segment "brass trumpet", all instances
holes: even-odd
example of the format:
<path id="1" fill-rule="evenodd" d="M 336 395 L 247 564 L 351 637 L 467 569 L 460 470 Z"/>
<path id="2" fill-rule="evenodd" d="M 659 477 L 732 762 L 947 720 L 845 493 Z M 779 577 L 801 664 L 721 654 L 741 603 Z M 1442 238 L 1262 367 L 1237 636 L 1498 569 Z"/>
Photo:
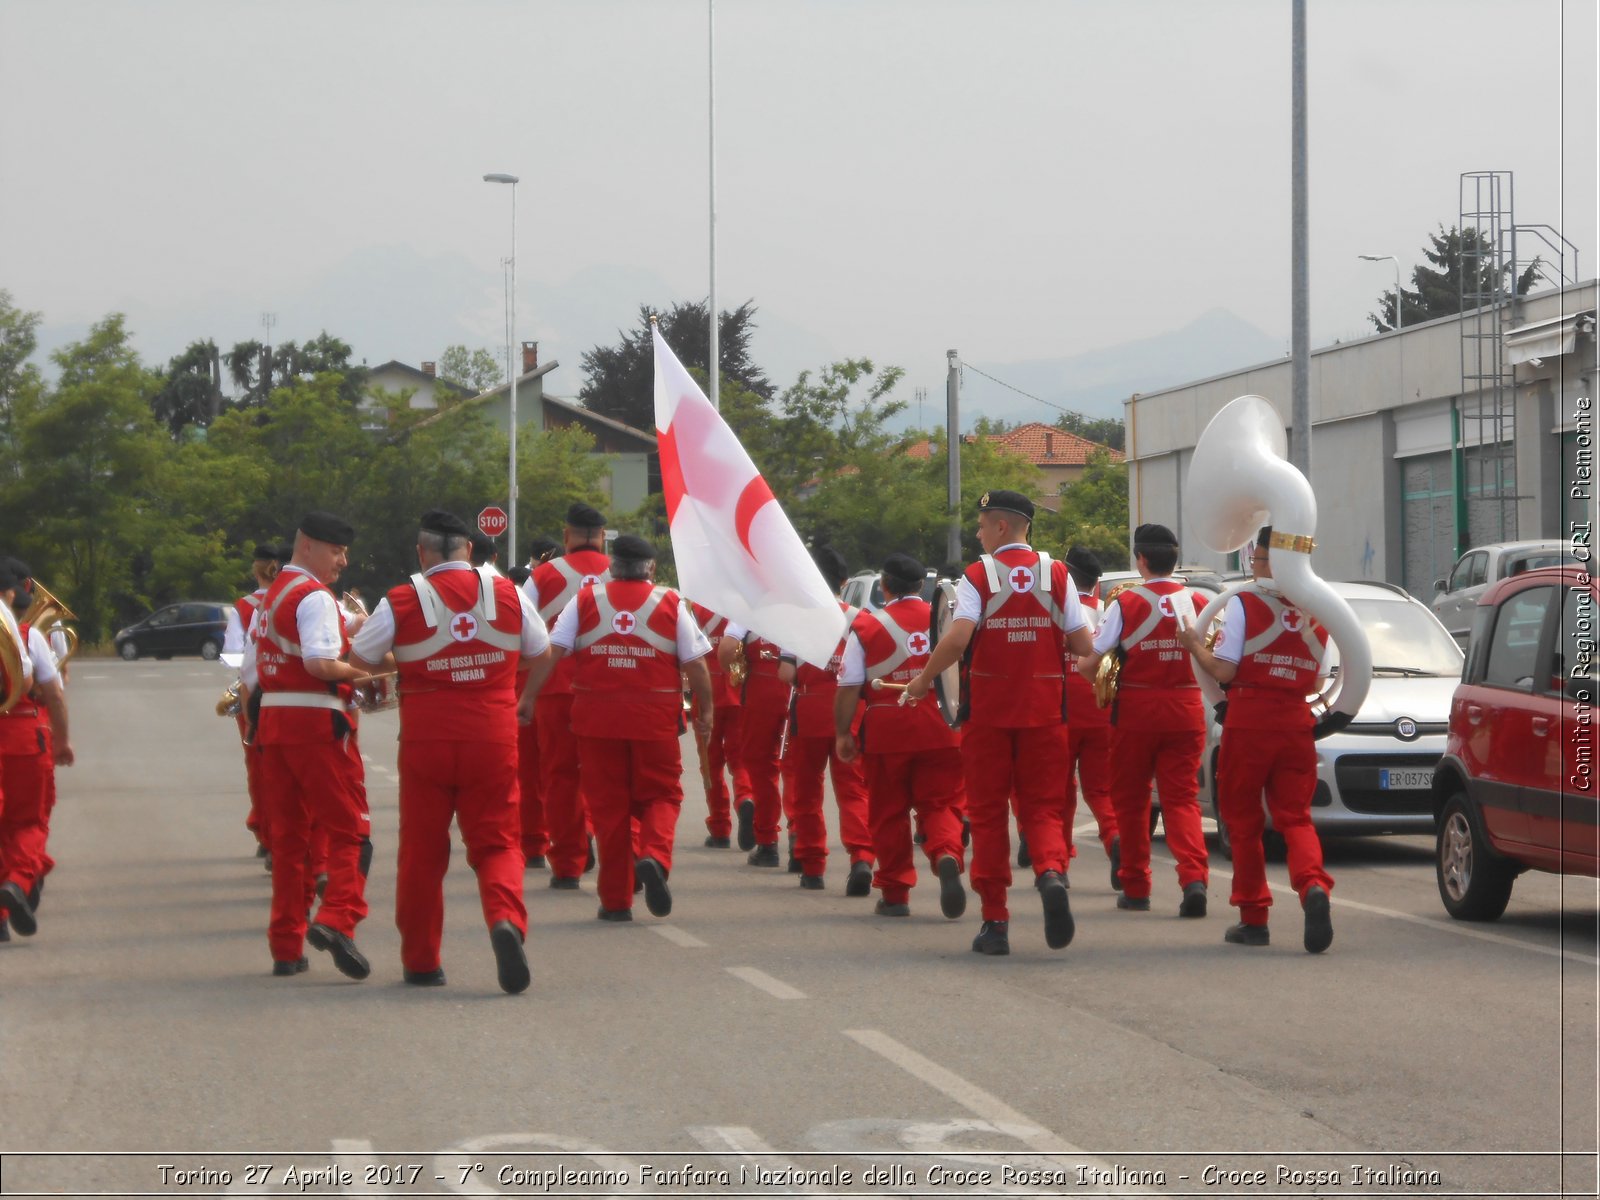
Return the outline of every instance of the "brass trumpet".
<path id="1" fill-rule="evenodd" d="M 218 717 L 236 717 L 242 712 L 242 694 L 243 686 L 241 680 L 235 679 L 225 689 L 216 704 L 215 710 Z"/>
<path id="2" fill-rule="evenodd" d="M 77 651 L 79 639 L 76 629 L 66 623 L 77 620 L 76 615 L 57 597 L 39 581 L 33 580 L 33 602 L 28 611 L 28 617 L 31 625 L 39 629 L 47 638 L 56 631 L 62 632 L 67 642 L 67 650 L 57 663 L 58 667 L 70 661 Z"/>

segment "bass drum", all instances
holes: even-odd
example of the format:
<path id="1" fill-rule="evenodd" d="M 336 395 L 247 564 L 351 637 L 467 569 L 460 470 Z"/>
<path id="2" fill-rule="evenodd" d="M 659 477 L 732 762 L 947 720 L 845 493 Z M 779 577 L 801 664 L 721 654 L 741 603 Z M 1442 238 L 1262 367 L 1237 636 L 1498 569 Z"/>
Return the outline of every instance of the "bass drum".
<path id="1" fill-rule="evenodd" d="M 965 672 L 966 663 L 964 655 L 934 678 L 933 690 L 942 716 L 952 729 L 959 728 L 969 714 L 969 703 L 967 694 Z M 948 630 L 953 619 L 956 605 L 956 584 L 949 580 L 939 580 L 931 604 L 929 635 L 932 645 L 937 646 Z"/>

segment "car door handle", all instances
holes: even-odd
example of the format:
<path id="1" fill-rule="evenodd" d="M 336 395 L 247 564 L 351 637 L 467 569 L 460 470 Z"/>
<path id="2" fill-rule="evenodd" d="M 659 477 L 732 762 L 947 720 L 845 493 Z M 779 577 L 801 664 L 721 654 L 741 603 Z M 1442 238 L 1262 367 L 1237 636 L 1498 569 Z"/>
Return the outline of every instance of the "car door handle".
<path id="1" fill-rule="evenodd" d="M 1536 716 L 1531 718 L 1531 724 L 1532 732 L 1537 736 L 1544 737 L 1548 736 L 1550 729 L 1550 720 L 1545 717 Z"/>
<path id="2" fill-rule="evenodd" d="M 1483 708 L 1478 705 L 1469 703 L 1464 706 L 1469 722 L 1474 725 L 1480 724 L 1483 718 L 1484 712 Z"/>

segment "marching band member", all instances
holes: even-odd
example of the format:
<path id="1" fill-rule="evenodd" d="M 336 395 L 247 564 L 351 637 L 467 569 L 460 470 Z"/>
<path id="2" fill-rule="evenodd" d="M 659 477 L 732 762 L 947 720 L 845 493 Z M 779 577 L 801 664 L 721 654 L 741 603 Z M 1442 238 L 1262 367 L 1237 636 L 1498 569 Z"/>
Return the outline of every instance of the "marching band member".
<path id="1" fill-rule="evenodd" d="M 275 544 L 260 543 L 255 547 L 251 570 L 257 586 L 252 592 L 235 600 L 228 610 L 222 653 L 228 655 L 242 655 L 246 647 L 246 634 L 281 563 L 287 560 L 290 551 Z M 257 839 L 257 857 L 266 857 L 270 846 L 270 836 L 266 829 L 259 761 L 259 748 L 247 741 L 249 721 L 242 704 L 235 716 L 245 763 L 249 809 L 245 825 Z"/>
<path id="2" fill-rule="evenodd" d="M 869 896 L 876 857 L 868 821 L 867 790 L 860 763 L 841 759 L 836 752 L 834 713 L 838 668 L 844 645 L 843 637 L 826 669 L 799 662 L 791 652 L 780 652 L 779 679 L 793 687 L 788 740 L 781 767 L 787 792 L 794 840 L 791 852 L 800 865 L 800 886 L 812 890 L 822 889 L 828 848 L 824 803 L 824 773 L 830 774 L 839 815 L 840 838 L 849 854 L 851 863 L 845 891 L 848 896 Z M 830 588 L 838 596 L 850 574 L 842 556 L 830 546 L 813 549 L 813 558 Z M 846 617 L 846 635 L 859 610 L 840 603 Z"/>
<path id="3" fill-rule="evenodd" d="M 538 728 L 536 722 L 519 723 L 517 729 L 518 775 L 521 843 L 527 867 L 546 867 L 550 842 L 543 804 L 543 786 L 538 749 Z M 535 538 L 530 550 L 529 565 L 513 566 L 507 573 L 514 585 L 523 591 L 534 566 L 560 553 L 561 545 L 549 537 Z M 516 691 L 519 698 L 526 686 L 527 672 L 519 670 L 516 681 Z"/>
<path id="4" fill-rule="evenodd" d="M 710 674 L 713 700 L 713 717 L 709 737 L 696 743 L 702 758 L 702 772 L 706 781 L 707 817 L 705 846 L 713 848 L 730 848 L 732 833 L 732 815 L 735 805 L 751 800 L 751 786 L 742 755 L 742 708 L 739 693 L 730 683 L 719 654 L 710 654 L 705 659 Z M 718 646 L 728 623 L 728 619 L 694 602 L 690 609 L 711 646 Z M 692 718 L 700 715 L 691 709 Z"/>
<path id="5" fill-rule="evenodd" d="M 885 917 L 909 916 L 909 892 L 916 882 L 911 817 L 915 810 L 923 833 L 923 849 L 941 884 L 941 911 L 952 920 L 964 914 L 962 826 L 959 813 L 963 785 L 960 741 L 932 705 L 901 706 L 897 690 L 867 686 L 859 743 L 853 730 L 864 686 L 870 683 L 903 684 L 914 678 L 928 661 L 930 605 L 920 597 L 925 568 L 909 555 L 895 553 L 884 561 L 880 580 L 887 603 L 877 612 L 861 611 L 854 617 L 843 654 L 835 703 L 836 754 L 844 761 L 861 760 L 867 785 L 869 824 L 878 865 L 873 884 L 882 892 L 875 911 Z"/>
<path id="6" fill-rule="evenodd" d="M 289 560 L 270 585 L 253 623 L 240 674 L 245 688 L 261 692 L 256 742 L 261 748 L 261 772 L 271 839 L 273 895 L 268 935 L 276 976 L 294 975 L 306 969 L 303 943 L 329 952 L 340 972 L 359 981 L 370 973 L 370 965 L 353 940 L 354 929 L 367 914 L 361 860 L 371 831 L 350 684 L 366 674 L 343 660 L 350 647 L 346 618 L 329 587 L 344 570 L 354 531 L 348 523 L 328 512 L 311 512 L 300 521 Z M 315 920 L 308 927 L 307 912 L 317 895 L 308 860 L 313 826 L 327 839 L 327 882 Z"/>
<path id="7" fill-rule="evenodd" d="M 392 654 L 399 671 L 400 835 L 395 914 L 405 983 L 425 987 L 446 983 L 439 955 L 444 919 L 443 883 L 450 857 L 450 822 L 456 819 L 474 872 L 502 989 L 514 995 L 528 988 L 531 976 L 523 947 L 527 930 L 516 758 L 516 676 L 547 654 L 549 638 L 529 599 L 489 565 L 475 568 L 470 562 L 470 531 L 464 520 L 436 509 L 420 518 L 416 552 L 422 573 L 391 589 L 354 639 L 351 663 L 371 673 Z"/>
<path id="8" fill-rule="evenodd" d="M 642 885 L 647 909 L 656 917 L 670 914 L 673 901 L 668 885 L 676 824 L 682 802 L 680 734 L 682 717 L 682 678 L 686 676 L 698 707 L 698 734 L 710 734 L 712 706 L 710 677 L 703 660 L 711 648 L 677 591 L 654 585 L 656 551 L 645 539 L 627 534 L 613 543 L 611 581 L 583 585 L 551 630 L 552 664 L 535 663 L 519 711 L 528 716 L 555 659 L 572 658 L 572 720 L 598 844 L 600 920 L 631 921 L 636 881 Z"/>
<path id="9" fill-rule="evenodd" d="M 46 851 L 54 765 L 72 765 L 76 758 L 70 741 L 65 693 L 45 634 L 21 618 L 32 599 L 26 565 L 9 558 L 0 564 L 0 603 L 22 611 L 17 615 L 23 674 L 31 678 L 25 694 L 10 710 L 0 715 L 0 881 L 0 922 L 0 940 L 9 940 L 8 924 L 27 937 L 37 932 L 35 911 L 50 862 Z M 12 680 L 0 678 L 9 691 Z"/>
<path id="10" fill-rule="evenodd" d="M 572 730 L 572 663 L 557 662 L 552 674 L 539 691 L 539 702 L 535 710 L 545 820 L 549 838 L 550 888 L 577 890 L 581 877 L 592 864 L 588 806 L 582 785 L 576 740 Z M 550 628 L 583 584 L 609 581 L 609 560 L 604 551 L 605 517 L 589 505 L 576 502 L 569 507 L 563 532 L 564 555 L 536 565 L 525 587 L 541 620 Z"/>
<path id="11" fill-rule="evenodd" d="M 793 688 L 779 678 L 781 649 L 777 644 L 748 631 L 734 621 L 727 622 L 716 651 L 724 668 L 729 670 L 741 652 L 747 665 L 746 679 L 740 693 L 742 734 L 740 753 L 749 781 L 749 796 L 737 802 L 737 846 L 749 852 L 746 861 L 751 866 L 776 869 L 780 864 L 777 843 L 787 800 L 781 789 L 781 749 L 784 729 L 789 717 Z"/>
<path id="12" fill-rule="evenodd" d="M 966 569 L 957 590 L 956 608 L 950 628 L 904 693 L 908 704 L 923 699 L 937 675 L 957 662 L 971 645 L 971 713 L 962 731 L 962 755 L 972 839 L 971 883 L 981 898 L 983 925 L 971 948 L 985 955 L 1009 955 L 1010 799 L 1014 791 L 1018 823 L 1027 840 L 1044 913 L 1046 944 L 1056 950 L 1071 943 L 1075 930 L 1067 892 L 1068 844 L 1061 784 L 1067 753 L 1064 654 L 1091 652 L 1090 634 L 1065 565 L 1033 550 L 1027 542 L 1035 506 L 1025 495 L 1004 490 L 984 493 L 980 500 L 977 532 L 984 556 Z"/>
<path id="13" fill-rule="evenodd" d="M 1191 625 L 1180 629 L 1178 638 L 1203 670 L 1228 689 L 1217 775 L 1219 816 L 1226 823 L 1233 845 L 1232 904 L 1240 909 L 1241 921 L 1224 932 L 1227 943 L 1263 947 L 1270 943 L 1268 912 L 1273 900 L 1265 876 L 1263 792 L 1273 825 L 1285 838 L 1290 880 L 1303 905 L 1303 945 L 1310 954 L 1325 951 L 1334 938 L 1328 900 L 1334 883 L 1323 867 L 1321 844 L 1309 814 L 1317 780 L 1313 720 L 1306 698 L 1318 690 L 1325 668 L 1329 634 L 1320 624 L 1259 582 L 1272 580 L 1268 549 L 1273 528 L 1261 528 L 1250 559 L 1258 584 L 1231 598 L 1224 609 L 1224 623 L 1214 650 L 1207 650 L 1201 632 Z"/>
<path id="14" fill-rule="evenodd" d="M 1135 562 L 1143 583 L 1124 590 L 1107 606 L 1090 653 L 1080 661 L 1079 670 L 1091 679 L 1108 652 L 1122 656 L 1117 697 L 1112 709 L 1111 787 L 1119 840 L 1121 892 L 1117 907 L 1141 912 L 1150 910 L 1150 786 L 1153 777 L 1159 792 L 1167 844 L 1176 859 L 1182 898 L 1178 915 L 1195 918 L 1206 916 L 1208 863 L 1197 798 L 1197 774 L 1205 738 L 1205 709 L 1189 656 L 1178 639 L 1179 613 L 1187 608 L 1190 621 L 1206 600 L 1170 577 L 1178 558 L 1178 540 L 1168 527 L 1145 523 L 1134 531 Z"/>
<path id="15" fill-rule="evenodd" d="M 1080 792 L 1097 823 L 1099 836 L 1110 861 L 1111 887 L 1120 890 L 1116 815 L 1110 799 L 1110 714 L 1096 703 L 1093 684 L 1076 670 L 1076 658 L 1069 650 L 1065 666 L 1068 701 L 1068 759 L 1066 779 L 1066 826 L 1071 843 Z M 1102 603 L 1097 591 L 1102 568 L 1098 557 L 1085 547 L 1073 545 L 1065 558 L 1092 634 Z"/>

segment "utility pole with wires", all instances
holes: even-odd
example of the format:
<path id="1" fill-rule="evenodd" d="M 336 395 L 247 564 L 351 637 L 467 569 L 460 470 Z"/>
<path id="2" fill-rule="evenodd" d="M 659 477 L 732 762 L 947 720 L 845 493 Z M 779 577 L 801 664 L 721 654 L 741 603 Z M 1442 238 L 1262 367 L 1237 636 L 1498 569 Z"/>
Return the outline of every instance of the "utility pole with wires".
<path id="1" fill-rule="evenodd" d="M 961 539 L 960 423 L 959 416 L 960 376 L 961 365 L 958 350 L 947 350 L 947 416 L 948 498 L 950 519 L 947 546 L 947 563 L 962 562 Z"/>

